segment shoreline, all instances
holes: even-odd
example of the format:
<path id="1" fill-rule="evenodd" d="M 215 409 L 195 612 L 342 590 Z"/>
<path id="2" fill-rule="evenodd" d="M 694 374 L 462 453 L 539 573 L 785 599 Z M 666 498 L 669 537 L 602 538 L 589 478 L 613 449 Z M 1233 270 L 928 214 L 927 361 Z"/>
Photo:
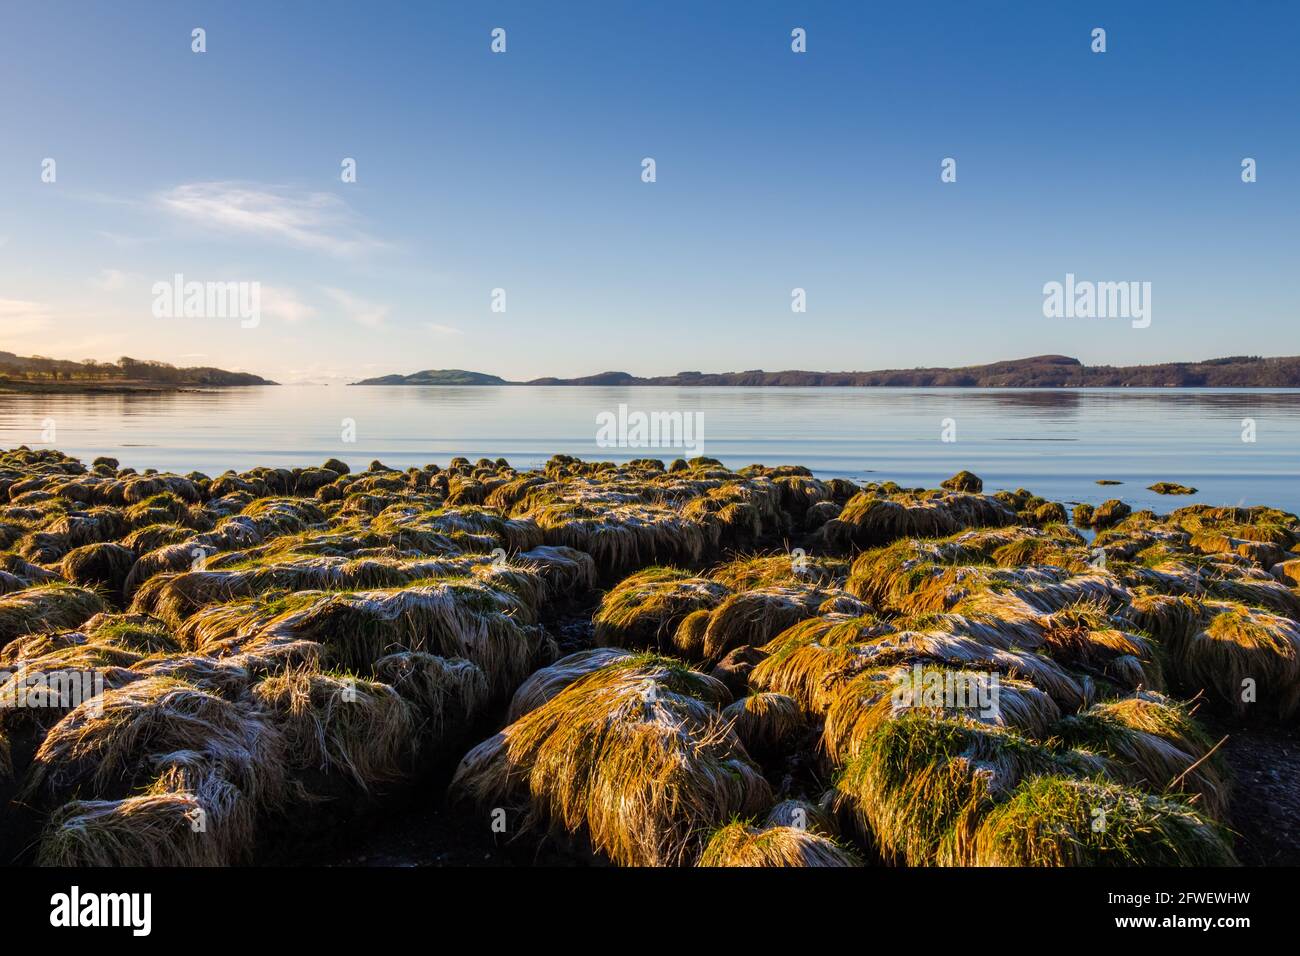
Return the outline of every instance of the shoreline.
<path id="1" fill-rule="evenodd" d="M 871 390 L 981 392 L 1063 392 L 1146 391 L 1164 393 L 1283 393 L 1300 392 L 1300 385 L 1075 384 L 971 385 L 950 384 L 774 383 L 662 383 L 650 381 L 605 383 L 545 382 L 506 382 L 486 384 L 365 383 L 277 382 L 214 385 L 202 384 L 171 385 L 147 383 L 69 383 L 31 382 L 0 378 L 0 395 L 47 394 L 108 394 L 198 392 L 266 387 L 287 388 L 305 388 L 458 389 L 485 390 L 497 388 L 658 389 L 828 390 Z"/>
<path id="2" fill-rule="evenodd" d="M 1061 355 L 1042 355 L 964 367 L 922 367 L 868 371 L 750 370 L 739 372 L 682 372 L 672 375 L 638 376 L 622 371 L 605 371 L 591 375 L 567 378 L 544 376 L 517 383 L 492 374 L 461 369 L 429 369 L 405 375 L 393 374 L 363 379 L 356 385 L 501 385 L 514 384 L 548 386 L 648 386 L 931 387 L 1253 387 L 1300 387 L 1300 357 L 1267 358 L 1240 356 L 1196 362 L 1176 362 L 1131 366 L 1087 366 L 1077 359 Z"/>
<path id="3" fill-rule="evenodd" d="M 958 384 L 790 383 L 740 383 L 718 382 L 687 383 L 635 382 L 506 382 L 479 384 L 457 383 L 378 383 L 356 382 L 343 383 L 342 387 L 390 388 L 450 388 L 479 389 L 502 388 L 578 388 L 741 389 L 868 389 L 980 391 L 1096 391 L 1133 390 L 1201 392 L 1205 391 L 1278 392 L 1300 391 L 1300 384 L 1280 385 L 1099 384 L 1040 384 L 964 385 Z"/>
<path id="4" fill-rule="evenodd" d="M 191 384 L 170 385 L 139 382 L 98 382 L 78 383 L 30 382 L 0 377 L 0 395 L 26 395 L 101 394 L 105 395 L 128 394 L 165 394 L 207 392 L 219 389 L 259 387 L 251 385 L 226 385 L 214 386 Z M 263 383 L 269 385 L 276 383 Z"/>

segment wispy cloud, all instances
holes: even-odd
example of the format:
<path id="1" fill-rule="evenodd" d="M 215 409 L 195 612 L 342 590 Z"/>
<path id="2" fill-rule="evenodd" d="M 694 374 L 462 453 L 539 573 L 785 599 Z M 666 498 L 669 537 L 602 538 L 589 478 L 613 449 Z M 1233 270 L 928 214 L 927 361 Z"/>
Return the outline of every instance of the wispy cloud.
<path id="1" fill-rule="evenodd" d="M 100 274 L 91 280 L 91 284 L 97 289 L 104 292 L 111 292 L 118 291 L 139 280 L 138 276 L 115 269 L 106 268 L 100 270 Z"/>
<path id="2" fill-rule="evenodd" d="M 293 290 L 262 284 L 260 288 L 260 302 L 263 315 L 293 323 L 301 322 L 315 315 L 317 311 L 314 307 L 302 301 Z"/>
<path id="3" fill-rule="evenodd" d="M 341 289 L 325 287 L 323 291 L 332 299 L 343 313 L 351 320 L 365 326 L 376 327 L 382 324 L 389 311 L 389 306 L 368 302 Z"/>
<path id="4" fill-rule="evenodd" d="M 152 242 L 160 241 L 161 237 L 155 236 L 133 236 L 100 229 L 98 235 L 119 247 L 126 248 L 133 247 Z"/>
<path id="5" fill-rule="evenodd" d="M 463 335 L 462 330 L 454 327 L 433 323 L 427 323 L 425 328 L 434 333 L 440 335 Z"/>
<path id="6" fill-rule="evenodd" d="M 22 300 L 0 299 L 0 328 L 6 336 L 20 337 L 42 333 L 49 329 L 53 321 L 52 310 L 43 303 Z"/>
<path id="7" fill-rule="evenodd" d="M 219 231 L 254 236 L 340 257 L 353 256 L 384 247 L 384 243 L 364 233 L 356 226 L 354 214 L 348 205 L 336 196 L 321 192 L 301 192 L 264 184 L 230 181 L 183 184 L 159 195 L 156 202 L 165 212 Z"/>

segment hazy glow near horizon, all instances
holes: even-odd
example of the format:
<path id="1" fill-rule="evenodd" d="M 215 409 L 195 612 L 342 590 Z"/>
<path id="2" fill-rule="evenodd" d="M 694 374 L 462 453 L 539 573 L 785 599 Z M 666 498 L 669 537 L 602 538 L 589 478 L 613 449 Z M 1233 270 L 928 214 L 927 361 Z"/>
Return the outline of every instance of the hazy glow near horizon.
<path id="1" fill-rule="evenodd" d="M 1026 2 L 990 10 L 954 1 L 904 9 L 790 5 L 495 4 L 489 9 L 327 2 L 301 7 L 249 3 L 89 5 L 53 1 L 7 11 L 0 52 L 0 350 L 76 359 L 131 356 L 252 371 L 280 381 L 340 381 L 427 368 L 475 369 L 517 380 L 619 369 L 644 375 L 760 368 L 834 370 L 969 364 L 1055 352 L 1100 364 L 1136 364 L 1239 354 L 1300 354 L 1297 205 L 1300 12 L 1293 4 L 1064 7 Z M 1066 278 L 1151 284 L 1149 326 L 1113 319 L 1044 317 L 1043 285 Z M 257 282 L 261 321 L 157 316 L 153 288 L 177 275 L 199 282 Z M 807 30 L 807 53 L 791 51 L 792 28 Z M 807 313 L 791 313 L 793 288 L 806 289 Z M 957 159 L 957 182 L 940 182 L 944 158 Z M 1090 50 L 1092 28 L 1106 28 L 1107 51 Z M 507 52 L 492 53 L 490 32 L 507 30 Z M 1257 182 L 1242 182 L 1243 158 L 1257 162 Z M 206 30 L 206 52 L 191 51 L 193 28 Z M 643 158 L 655 158 L 656 181 L 642 181 Z M 43 160 L 57 161 L 56 181 L 42 182 Z M 506 311 L 492 311 L 493 289 L 506 290 Z M 346 158 L 356 159 L 356 182 L 339 175 Z"/>

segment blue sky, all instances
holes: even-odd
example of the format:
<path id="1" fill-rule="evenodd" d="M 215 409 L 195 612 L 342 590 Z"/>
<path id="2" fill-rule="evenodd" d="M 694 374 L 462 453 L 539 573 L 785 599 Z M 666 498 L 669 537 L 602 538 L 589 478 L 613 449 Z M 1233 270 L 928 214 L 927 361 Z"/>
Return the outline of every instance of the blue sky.
<path id="1" fill-rule="evenodd" d="M 1054 351 L 1101 364 L 1191 360 L 1231 354 L 1299 354 L 1300 7 L 1284 2 L 1198 3 L 743 3 L 50 3 L 7 4 L 0 50 L 0 349 L 73 358 L 143 357 L 252 370 L 283 381 L 332 380 L 433 367 L 464 367 L 520 378 L 622 369 L 642 374 L 759 368 L 854 369 L 969 364 Z M 1042 285 L 1070 273 L 1089 280 L 1152 282 L 1152 325 L 1142 330 L 1118 320 L 1044 318 Z M 264 315 L 256 329 L 222 318 L 155 319 L 151 286 L 178 273 L 193 281 L 259 281 Z M 807 29 L 808 53 L 790 52 L 791 28 Z M 807 289 L 808 313 L 790 312 L 791 288 Z M 1258 183 L 1241 183 L 1241 158 L 1257 159 Z M 942 158 L 957 159 L 957 183 L 940 183 Z M 507 30 L 507 53 L 489 52 L 492 28 Z M 357 159 L 357 183 L 340 182 L 342 158 Z M 1091 29 L 1107 29 L 1107 53 L 1091 53 Z M 191 53 L 192 28 L 207 30 L 207 53 Z M 43 158 L 57 160 L 57 182 L 40 182 Z M 506 313 L 490 311 L 491 289 L 506 289 Z M 656 159 L 657 182 L 641 182 L 642 158 Z"/>

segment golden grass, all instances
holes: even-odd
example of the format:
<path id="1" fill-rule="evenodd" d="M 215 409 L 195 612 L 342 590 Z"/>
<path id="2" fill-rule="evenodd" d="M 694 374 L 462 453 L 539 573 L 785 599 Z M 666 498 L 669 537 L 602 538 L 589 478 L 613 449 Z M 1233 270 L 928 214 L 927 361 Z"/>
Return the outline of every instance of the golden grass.
<path id="1" fill-rule="evenodd" d="M 526 828 L 542 825 L 587 835 L 595 849 L 621 865 L 686 865 L 695 861 L 701 848 L 701 836 L 733 818 L 759 813 L 772 803 L 770 788 L 717 708 L 716 689 L 699 675 L 668 659 L 632 656 L 584 676 L 468 754 L 453 780 L 453 791 L 483 807 L 519 806 L 517 827 Z"/>
<path id="2" fill-rule="evenodd" d="M 723 709 L 722 714 L 725 719 L 732 721 L 734 731 L 749 752 L 756 756 L 783 749 L 793 749 L 797 735 L 806 727 L 798 703 L 787 695 L 770 692 L 758 692 L 737 700 Z"/>
<path id="3" fill-rule="evenodd" d="M 1139 634 L 1113 626 L 1112 620 L 1102 605 L 1084 603 L 1052 613 L 1044 619 L 1042 650 L 1061 664 L 1106 680 L 1128 690 L 1144 689 L 1159 691 L 1164 689 L 1164 670 L 1159 649 L 1153 641 Z"/>
<path id="4" fill-rule="evenodd" d="M 1040 776 L 1027 781 L 1012 797 L 989 813 L 974 835 L 970 864 L 982 866 L 1224 866 L 1236 864 L 1227 836 L 1208 820 L 1184 804 L 1107 782 Z"/>
<path id="5" fill-rule="evenodd" d="M 1190 800 L 1202 813 L 1214 819 L 1223 819 L 1227 809 L 1228 789 L 1215 758 L 1205 759 L 1213 746 L 1185 708 L 1157 694 L 1146 693 L 1097 704 L 1082 713 L 1065 718 L 1055 730 L 1068 745 L 1087 749 L 1110 758 L 1111 769 L 1125 782 L 1157 794 L 1172 794 Z"/>
<path id="6" fill-rule="evenodd" d="M 194 791 L 149 793 L 116 800 L 72 800 L 53 812 L 38 844 L 37 865 L 59 867 L 166 867 L 223 866 L 236 863 L 252 849 L 248 844 L 240 845 L 241 834 L 195 830 L 207 812 L 203 802 Z M 226 826 L 225 820 L 217 824 L 204 822 L 202 826 Z"/>
<path id="7" fill-rule="evenodd" d="M 771 641 L 763 650 L 768 656 L 750 673 L 750 685 L 757 689 L 784 694 L 795 700 L 807 714 L 823 715 L 836 694 L 840 684 L 871 664 L 873 654 L 867 645 L 872 637 L 892 632 L 892 627 L 881 624 L 872 618 L 823 618 L 812 618 L 795 625 Z"/>
<path id="8" fill-rule="evenodd" d="M 115 601 L 120 602 L 124 584 L 136 558 L 134 551 L 113 542 L 101 542 L 82 546 L 69 551 L 60 562 L 60 574 L 72 583 L 88 587 L 101 589 Z"/>
<path id="9" fill-rule="evenodd" d="M 512 698 L 506 721 L 510 724 L 546 703 L 578 679 L 607 665 L 632 656 L 631 651 L 615 647 L 598 647 L 587 650 L 578 651 L 534 672 L 519 687 Z"/>
<path id="10" fill-rule="evenodd" d="M 601 569 L 621 570 L 658 563 L 697 563 L 716 547 L 719 539 L 718 525 L 689 519 L 668 507 L 636 503 L 621 504 L 598 508 L 579 503 L 563 503 L 540 506 L 528 514 L 541 530 L 546 544 L 567 546 L 591 554 Z"/>
<path id="11" fill-rule="evenodd" d="M 803 799 L 791 798 L 780 801 L 769 810 L 762 822 L 764 827 L 788 827 L 813 832 L 835 839 L 839 838 L 840 832 L 833 815 L 820 804 L 815 804 Z"/>
<path id="12" fill-rule="evenodd" d="M 455 740 L 488 705 L 491 699 L 487 677 L 477 665 L 462 659 L 448 659 L 424 652 L 404 651 L 381 658 L 374 664 L 374 675 L 377 680 L 392 687 L 395 692 L 412 707 L 413 715 L 420 723 L 415 733 L 423 748 L 430 745 L 440 747 Z"/>
<path id="13" fill-rule="evenodd" d="M 542 631 L 515 622 L 523 607 L 517 597 L 468 579 L 388 590 L 306 596 L 306 604 L 291 607 L 255 629 L 261 639 L 310 640 L 323 644 L 328 665 L 365 674 L 378 659 L 399 651 L 422 651 L 441 656 L 467 659 L 480 668 L 487 677 L 493 696 L 508 694 L 532 671 L 544 646 Z"/>
<path id="14" fill-rule="evenodd" d="M 25 785 L 26 793 L 42 800 L 120 797 L 153 781 L 157 757 L 187 750 L 202 755 L 208 764 L 256 804 L 275 805 L 284 798 L 283 739 L 262 713 L 247 702 L 234 702 L 174 679 L 154 677 L 136 681 L 78 705 L 52 728 L 37 751 Z"/>
<path id="15" fill-rule="evenodd" d="M 341 674 L 327 674 L 304 669 L 267 677 L 253 685 L 252 697 L 273 719 L 285 738 L 285 760 L 292 769 L 341 774 L 363 792 L 369 792 L 399 778 L 414 757 L 418 739 L 413 732 L 417 720 L 413 707 L 390 685 Z"/>
<path id="16" fill-rule="evenodd" d="M 1173 651 L 1178 678 L 1188 693 L 1205 690 L 1237 716 L 1243 716 L 1257 709 L 1280 720 L 1286 720 L 1300 710 L 1300 625 L 1295 620 L 1255 609 L 1209 601 L 1205 606 L 1209 620 L 1185 641 L 1174 645 Z"/>
<path id="17" fill-rule="evenodd" d="M 857 856 L 823 835 L 807 830 L 783 826 L 757 827 L 738 821 L 716 831 L 707 844 L 697 865 L 701 867 L 853 867 L 862 865 Z"/>
<path id="18" fill-rule="evenodd" d="M 762 645 L 801 620 L 812 617 L 825 597 L 825 592 L 810 587 L 768 586 L 730 595 L 720 602 L 710 615 L 703 637 L 703 658 L 716 663 L 730 650 L 737 647 Z"/>
<path id="19" fill-rule="evenodd" d="M 842 584 L 849 570 L 849 561 L 831 556 L 776 554 L 743 558 L 721 565 L 708 573 L 709 578 L 722 584 L 731 591 L 745 591 L 763 587 L 802 584 L 826 587 Z"/>
<path id="20" fill-rule="evenodd" d="M 936 719 L 917 711 L 883 723 L 879 732 L 870 736 L 857 756 L 847 763 L 836 784 L 838 806 L 852 817 L 863 838 L 887 861 L 915 866 L 965 862 L 971 858 L 969 840 L 975 826 L 997 801 L 1007 798 L 1024 777 L 1055 772 L 1075 762 L 1087 765 L 1086 757 L 1072 759 L 1011 732 L 962 720 Z"/>
<path id="21" fill-rule="evenodd" d="M 106 610 L 105 602 L 93 590 L 62 583 L 51 583 L 0 595 L 0 647 L 21 636 L 77 627 L 99 612 Z"/>
<path id="22" fill-rule="evenodd" d="M 838 517 L 826 526 L 834 524 L 844 528 L 850 540 L 859 547 L 874 547 L 902 538 L 932 538 L 948 536 L 968 528 L 1013 525 L 1017 519 L 1016 514 L 994 498 L 980 495 L 957 492 L 924 497 L 907 494 L 881 497 L 863 491 L 848 501 Z"/>
<path id="23" fill-rule="evenodd" d="M 62 702 L 0 714 L 0 787 L 49 817 L 37 854 L 43 862 L 205 865 L 255 861 L 259 824 L 328 797 L 373 800 L 465 745 L 468 731 L 509 702 L 506 728 L 464 757 L 453 791 L 507 812 L 511 834 L 544 829 L 577 835 L 618 864 L 799 865 L 844 861 L 829 806 L 853 824 L 860 848 L 893 864 L 1230 862 L 1218 825 L 1229 809 L 1225 770 L 1185 705 L 1160 694 L 1200 695 L 1197 706 L 1259 721 L 1291 720 L 1300 709 L 1300 594 L 1277 569 L 1300 542 L 1300 518 L 1275 509 L 1193 506 L 1162 516 L 1112 500 L 1075 516 L 1101 530 L 1091 544 L 1065 523 L 1064 508 L 1021 489 L 984 495 L 978 478 L 963 472 L 933 491 L 820 479 L 799 467 L 727 469 L 715 460 L 587 462 L 559 455 L 539 471 L 519 473 L 502 460 L 417 469 L 262 468 L 210 478 L 121 472 L 113 462 L 86 468 L 59 453 L 0 452 L 0 668 L 39 678 L 74 670 L 103 680 L 103 697 L 74 707 Z M 774 799 L 751 754 L 783 774 L 797 764 L 836 782 L 821 803 Z M 580 632 L 569 619 L 599 583 L 609 588 L 594 616 L 595 646 L 557 660 L 554 623 L 568 646 Z M 1097 837 L 1086 815 L 1100 807 L 1122 824 Z M 718 668 L 710 677 L 646 650 Z M 188 826 L 194 810 L 210 823 L 203 841 Z"/>
<path id="24" fill-rule="evenodd" d="M 919 662 L 913 665 L 875 667 L 842 684 L 828 707 L 823 727 L 823 747 L 835 765 L 844 765 L 863 750 L 887 722 L 912 713 L 1014 731 L 1029 739 L 1046 740 L 1062 713 L 1051 697 L 1029 683 L 986 671 L 977 671 Z"/>
<path id="25" fill-rule="evenodd" d="M 627 577 L 604 596 L 594 618 L 596 644 L 633 648 L 666 650 L 671 648 L 673 634 L 679 624 L 693 611 L 714 608 L 726 598 L 728 590 L 724 585 L 674 568 L 652 567 Z"/>

